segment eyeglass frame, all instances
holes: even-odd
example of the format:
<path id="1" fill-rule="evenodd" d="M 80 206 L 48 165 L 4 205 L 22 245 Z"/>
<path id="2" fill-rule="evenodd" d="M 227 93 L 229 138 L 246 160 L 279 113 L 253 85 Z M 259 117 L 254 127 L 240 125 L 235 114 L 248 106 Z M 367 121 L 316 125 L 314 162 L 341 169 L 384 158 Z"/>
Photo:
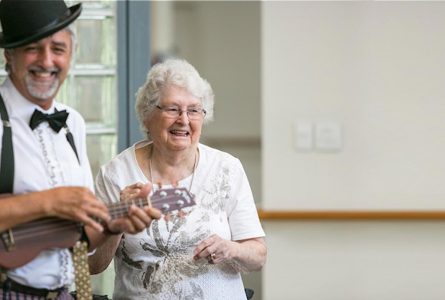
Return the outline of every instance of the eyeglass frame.
<path id="1" fill-rule="evenodd" d="M 205 109 L 201 108 L 192 108 L 184 110 L 179 109 L 179 107 L 172 106 L 168 106 L 164 107 L 159 105 L 154 106 L 163 112 L 165 112 L 167 117 L 172 119 L 176 119 L 178 118 L 185 112 L 189 120 L 197 120 L 202 116 L 204 118 L 207 112 Z M 195 117 L 190 118 L 190 113 L 194 113 L 195 112 L 199 114 Z M 170 114 L 174 112 L 176 116 Z"/>

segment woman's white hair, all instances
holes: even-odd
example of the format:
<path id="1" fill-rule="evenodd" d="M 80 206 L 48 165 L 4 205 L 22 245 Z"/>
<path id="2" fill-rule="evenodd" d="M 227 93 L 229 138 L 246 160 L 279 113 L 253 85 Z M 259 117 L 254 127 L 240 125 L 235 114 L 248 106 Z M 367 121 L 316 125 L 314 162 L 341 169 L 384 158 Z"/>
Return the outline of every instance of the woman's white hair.
<path id="1" fill-rule="evenodd" d="M 138 90 L 136 94 L 136 102 L 135 107 L 141 130 L 149 137 L 144 123 L 159 104 L 162 98 L 162 93 L 166 87 L 173 86 L 184 88 L 195 97 L 201 100 L 202 107 L 206 112 L 204 119 L 204 124 L 214 119 L 213 118 L 214 94 L 209 83 L 199 75 L 198 71 L 190 64 L 186 60 L 180 59 L 169 59 L 163 62 L 155 64 L 149 71 L 145 82 Z"/>

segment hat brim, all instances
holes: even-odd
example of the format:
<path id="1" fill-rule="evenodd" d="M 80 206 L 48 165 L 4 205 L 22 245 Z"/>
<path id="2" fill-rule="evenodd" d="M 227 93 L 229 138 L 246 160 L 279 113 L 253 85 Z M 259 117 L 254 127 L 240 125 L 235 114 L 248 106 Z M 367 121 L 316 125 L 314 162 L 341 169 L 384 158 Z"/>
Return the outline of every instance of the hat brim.
<path id="1" fill-rule="evenodd" d="M 46 26 L 31 34 L 27 34 L 26 36 L 16 38 L 12 41 L 5 41 L 4 38 L 3 33 L 0 33 L 0 48 L 15 48 L 23 46 L 32 43 L 49 36 L 68 26 L 70 24 L 80 15 L 82 8 L 81 3 L 69 7 L 70 13 L 66 15 L 62 16 L 53 22 Z"/>

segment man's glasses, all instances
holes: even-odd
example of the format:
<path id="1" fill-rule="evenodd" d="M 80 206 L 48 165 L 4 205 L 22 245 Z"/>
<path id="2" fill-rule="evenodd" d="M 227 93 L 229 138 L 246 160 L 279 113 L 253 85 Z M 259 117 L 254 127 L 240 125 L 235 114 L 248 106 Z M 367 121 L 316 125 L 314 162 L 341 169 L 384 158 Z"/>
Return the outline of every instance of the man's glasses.
<path id="1" fill-rule="evenodd" d="M 205 116 L 206 112 L 207 111 L 201 108 L 189 108 L 186 110 L 182 110 L 177 107 L 171 106 L 167 107 L 163 107 L 158 105 L 155 106 L 164 113 L 166 117 L 171 118 L 177 119 L 180 116 L 185 112 L 190 120 L 197 120 L 204 116 Z"/>

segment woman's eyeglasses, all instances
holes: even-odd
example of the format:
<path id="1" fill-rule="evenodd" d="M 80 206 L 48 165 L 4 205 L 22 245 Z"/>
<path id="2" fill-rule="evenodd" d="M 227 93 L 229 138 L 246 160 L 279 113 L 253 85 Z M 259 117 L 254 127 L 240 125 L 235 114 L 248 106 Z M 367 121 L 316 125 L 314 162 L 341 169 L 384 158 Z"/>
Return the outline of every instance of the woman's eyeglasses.
<path id="1" fill-rule="evenodd" d="M 182 110 L 177 107 L 172 106 L 166 107 L 161 107 L 163 106 L 156 105 L 156 107 L 164 113 L 166 117 L 171 118 L 177 119 L 179 117 L 185 112 L 190 120 L 195 120 L 199 119 L 204 116 L 205 116 L 206 112 L 206 110 L 201 108 L 189 108 L 186 110 Z"/>

